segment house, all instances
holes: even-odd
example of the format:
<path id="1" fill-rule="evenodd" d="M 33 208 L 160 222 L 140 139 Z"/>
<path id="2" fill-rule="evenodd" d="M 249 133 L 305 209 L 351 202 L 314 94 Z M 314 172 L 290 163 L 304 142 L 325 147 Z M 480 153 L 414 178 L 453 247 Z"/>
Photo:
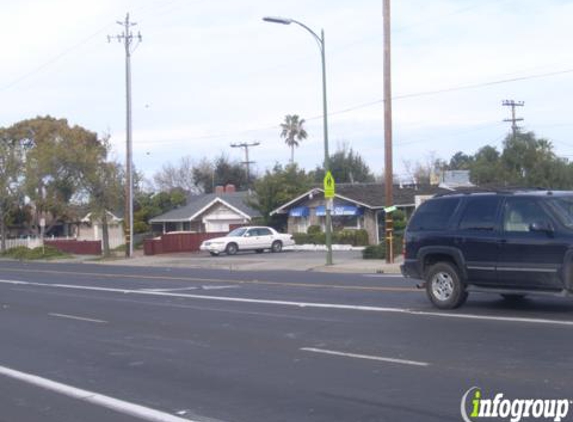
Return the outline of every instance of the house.
<path id="1" fill-rule="evenodd" d="M 103 240 L 102 222 L 100 217 L 95 217 L 91 211 L 85 217 L 81 219 L 75 231 L 74 236 L 79 240 Z M 114 213 L 106 211 L 107 216 L 108 234 L 110 245 L 113 248 L 125 243 L 123 224 L 123 218 L 117 216 L 118 212 Z"/>
<path id="2" fill-rule="evenodd" d="M 333 230 L 351 229 L 349 230 L 364 229 L 368 234 L 370 244 L 379 244 L 382 237 L 379 233 L 383 232 L 385 200 L 385 189 L 383 184 L 369 183 L 360 183 L 356 184 L 336 184 L 336 189 L 333 208 L 331 213 Z M 325 208 L 324 191 L 320 188 L 314 188 L 272 211 L 270 215 L 288 215 L 288 233 L 306 233 L 310 225 L 318 225 L 325 229 Z M 393 187 L 394 205 L 410 215 L 417 206 L 426 199 L 436 194 L 451 191 L 451 189 L 430 185 L 421 186 L 417 185 L 397 185 Z"/>
<path id="3" fill-rule="evenodd" d="M 249 192 L 237 192 L 234 185 L 217 186 L 215 193 L 190 196 L 186 205 L 150 219 L 150 223 L 154 233 L 166 233 L 176 231 L 183 231 L 199 233 L 227 232 L 234 227 L 249 224 L 255 218 L 261 217 L 260 213 L 248 204 Z"/>

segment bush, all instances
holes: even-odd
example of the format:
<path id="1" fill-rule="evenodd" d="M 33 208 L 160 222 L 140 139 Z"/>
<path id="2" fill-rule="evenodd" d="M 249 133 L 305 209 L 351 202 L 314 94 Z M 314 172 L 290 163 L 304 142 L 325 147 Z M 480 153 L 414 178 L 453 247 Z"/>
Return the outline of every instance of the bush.
<path id="1" fill-rule="evenodd" d="M 304 233 L 295 233 L 293 234 L 293 238 L 294 240 L 296 245 L 301 245 L 310 243 L 310 237 L 308 234 Z"/>
<path id="2" fill-rule="evenodd" d="M 385 259 L 386 253 L 384 244 L 381 244 L 377 245 L 372 245 L 368 246 L 362 251 L 363 259 Z"/>
<path id="3" fill-rule="evenodd" d="M 322 229 L 321 226 L 317 225 L 310 225 L 307 230 L 307 234 L 312 235 L 322 233 Z"/>
<path id="4" fill-rule="evenodd" d="M 362 229 L 358 230 L 354 230 L 355 237 L 354 246 L 366 246 L 369 244 L 368 233 L 366 230 Z"/>
<path id="5" fill-rule="evenodd" d="M 386 259 L 386 247 L 385 243 L 383 239 L 381 239 L 383 243 L 377 245 L 367 246 L 363 251 L 363 259 Z M 402 234 L 398 234 L 393 237 L 393 252 L 394 258 L 402 253 L 402 241 L 403 237 Z"/>
<path id="6" fill-rule="evenodd" d="M 309 236 L 309 239 L 310 243 L 317 244 L 325 244 L 326 242 L 326 234 L 321 232 L 317 232 Z"/>
<path id="7" fill-rule="evenodd" d="M 1 255 L 4 256 L 20 260 L 35 260 L 39 259 L 62 258 L 69 257 L 69 254 L 60 251 L 55 247 L 47 245 L 43 247 L 37 247 L 32 249 L 22 246 L 9 249 Z"/>

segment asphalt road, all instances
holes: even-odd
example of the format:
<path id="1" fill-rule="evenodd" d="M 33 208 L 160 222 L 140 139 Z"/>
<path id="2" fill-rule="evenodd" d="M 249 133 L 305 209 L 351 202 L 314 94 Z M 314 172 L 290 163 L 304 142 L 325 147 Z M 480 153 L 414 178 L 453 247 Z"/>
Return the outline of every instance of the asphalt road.
<path id="1" fill-rule="evenodd" d="M 467 390 L 477 385 L 487 397 L 499 392 L 510 398 L 573 398 L 573 300 L 541 297 L 510 305 L 496 296 L 473 294 L 464 308 L 449 312 L 436 312 L 412 282 L 396 276 L 370 274 L 360 275 L 289 272 L 239 272 L 216 270 L 107 266 L 83 264 L 29 264 L 1 261 L 0 272 L 0 422 L 155 421 L 223 421 L 227 422 L 320 421 L 460 421 L 460 400 Z"/>

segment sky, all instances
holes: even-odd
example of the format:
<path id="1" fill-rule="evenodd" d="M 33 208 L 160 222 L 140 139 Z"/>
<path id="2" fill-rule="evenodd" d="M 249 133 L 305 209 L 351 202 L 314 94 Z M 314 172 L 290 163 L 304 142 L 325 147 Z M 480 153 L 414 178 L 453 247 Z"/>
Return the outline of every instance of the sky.
<path id="1" fill-rule="evenodd" d="M 117 23 L 128 13 L 143 37 L 132 53 L 133 160 L 135 167 L 150 179 L 161 167 L 187 156 L 196 161 L 225 154 L 232 159 L 243 160 L 243 149 L 229 147 L 231 143 L 259 141 L 260 145 L 249 150 L 258 172 L 289 162 L 290 151 L 280 136 L 280 124 L 288 113 L 304 117 L 309 136 L 295 152 L 295 161 L 310 170 L 323 162 L 321 61 L 318 45 L 304 28 L 263 22 L 263 16 L 279 16 L 297 19 L 318 33 L 325 32 L 330 153 L 346 145 L 361 155 L 376 175 L 384 172 L 383 61 L 382 0 L 217 0 L 18 0 L 1 0 L 0 29 L 3 62 L 0 72 L 0 126 L 9 126 L 24 119 L 49 115 L 110 137 L 115 159 L 125 161 L 125 66 L 123 45 L 107 38 L 123 31 Z M 569 103 L 573 95 L 573 52 L 569 40 L 573 39 L 573 0 L 393 0 L 391 9 L 392 41 L 393 147 L 393 171 L 406 180 L 416 162 L 426 163 L 431 157 L 448 159 L 459 150 L 471 155 L 486 144 L 500 148 L 510 129 L 510 108 L 502 106 L 502 100 L 525 101 L 518 111 L 521 127 L 551 141 L 558 155 L 573 159 L 573 120 Z"/>

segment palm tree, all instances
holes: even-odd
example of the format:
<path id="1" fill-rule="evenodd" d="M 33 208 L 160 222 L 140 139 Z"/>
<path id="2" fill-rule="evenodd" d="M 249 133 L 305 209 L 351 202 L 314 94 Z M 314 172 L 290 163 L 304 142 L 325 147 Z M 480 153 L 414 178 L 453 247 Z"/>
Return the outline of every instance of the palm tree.
<path id="1" fill-rule="evenodd" d="M 285 142 L 291 149 L 291 158 L 290 163 L 293 164 L 294 162 L 294 148 L 299 146 L 299 142 L 307 138 L 308 135 L 306 131 L 303 127 L 305 120 L 300 118 L 298 115 L 294 114 L 295 115 L 286 115 L 285 118 L 284 123 L 281 123 L 281 138 L 285 138 Z"/>

